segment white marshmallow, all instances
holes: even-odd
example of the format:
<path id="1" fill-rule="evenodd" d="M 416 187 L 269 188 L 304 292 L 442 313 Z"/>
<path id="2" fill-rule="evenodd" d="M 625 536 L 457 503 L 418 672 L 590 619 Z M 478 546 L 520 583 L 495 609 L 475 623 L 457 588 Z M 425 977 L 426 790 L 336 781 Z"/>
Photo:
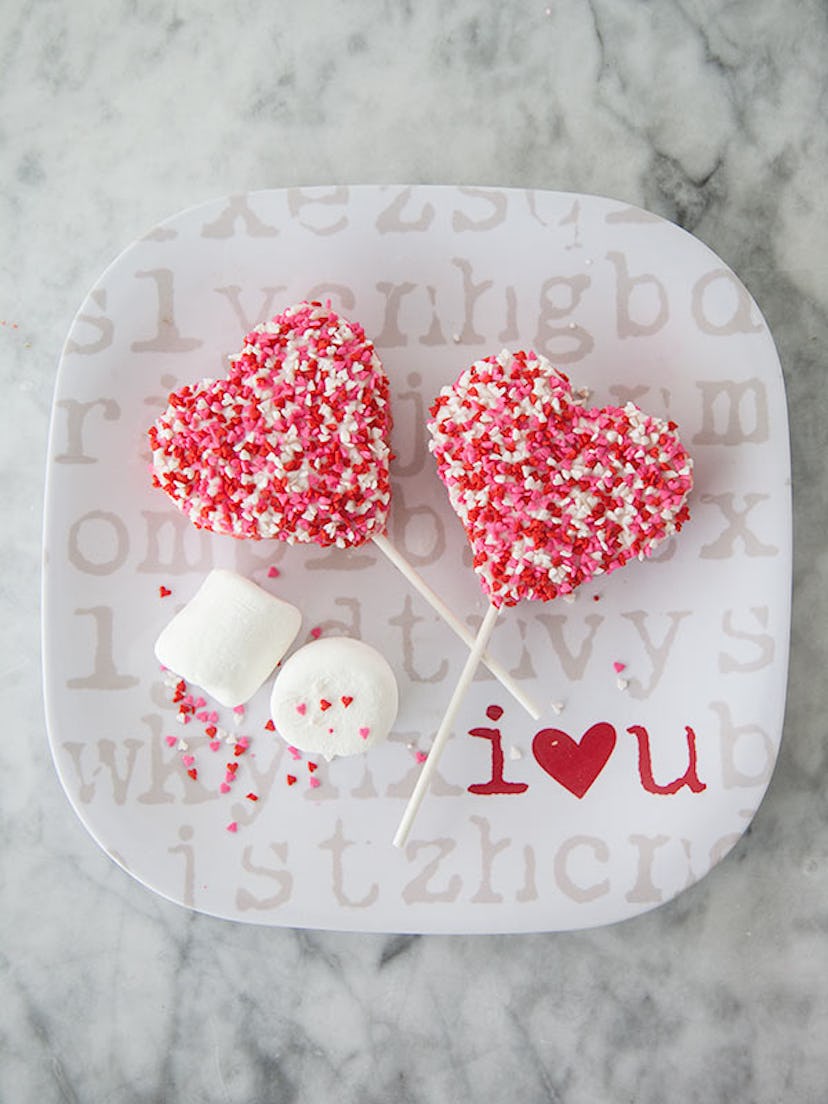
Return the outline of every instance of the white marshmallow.
<path id="1" fill-rule="evenodd" d="M 227 569 L 214 569 L 192 599 L 168 624 L 156 641 L 155 653 L 160 663 L 203 690 L 222 705 L 235 706 L 247 702 L 265 681 L 295 639 L 301 623 L 301 614 L 296 607 L 275 597 L 248 580 Z"/>
<path id="2" fill-rule="evenodd" d="M 398 706 L 398 689 L 393 671 L 383 656 L 371 646 L 359 640 L 343 637 L 331 637 L 313 642 L 299 649 L 285 662 L 276 679 L 271 698 L 271 713 L 277 732 L 288 744 L 304 751 L 321 755 L 328 760 L 334 757 L 358 754 L 385 740 L 395 722 Z"/>

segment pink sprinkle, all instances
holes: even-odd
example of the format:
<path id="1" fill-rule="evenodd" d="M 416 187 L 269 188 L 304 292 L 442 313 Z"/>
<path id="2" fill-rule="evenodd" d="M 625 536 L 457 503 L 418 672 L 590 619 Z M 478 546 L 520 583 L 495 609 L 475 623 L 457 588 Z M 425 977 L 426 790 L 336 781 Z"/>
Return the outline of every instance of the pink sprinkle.
<path id="1" fill-rule="evenodd" d="M 249 741 L 248 737 L 244 736 L 240 736 L 237 741 L 237 746 L 243 749 L 247 749 L 249 746 Z"/>
<path id="2" fill-rule="evenodd" d="M 176 737 L 172 736 L 166 736 L 165 739 L 166 744 L 170 747 L 175 746 L 176 742 Z"/>
<path id="3" fill-rule="evenodd" d="M 227 771 L 225 777 L 225 783 L 232 783 L 235 778 L 235 772 Z"/>
<path id="4" fill-rule="evenodd" d="M 370 733 L 370 728 L 364 726 L 359 729 L 359 733 L 362 739 L 367 739 Z"/>
<path id="5" fill-rule="evenodd" d="M 297 704 L 296 708 L 296 712 L 301 715 L 305 716 L 307 707 L 304 702 Z"/>
<path id="6" fill-rule="evenodd" d="M 238 825 L 236 821 L 232 821 L 226 826 L 226 830 L 232 833 L 236 833 L 238 829 Z"/>
<path id="7" fill-rule="evenodd" d="M 230 785 L 226 782 L 222 782 L 219 787 L 220 792 L 224 794 L 228 793 L 231 789 Z"/>
<path id="8" fill-rule="evenodd" d="M 182 755 L 182 761 L 185 767 L 191 767 L 195 762 L 194 756 L 190 755 Z"/>
<path id="9" fill-rule="evenodd" d="M 314 639 L 318 639 L 322 633 L 322 629 L 319 627 L 315 627 L 310 630 L 310 636 Z"/>
<path id="10" fill-rule="evenodd" d="M 197 719 L 202 722 L 206 724 L 209 720 L 209 714 L 203 711 L 196 714 Z"/>
<path id="11" fill-rule="evenodd" d="M 245 708 L 244 705 L 238 705 L 233 708 L 233 712 L 238 715 L 243 716 L 245 712 Z"/>
<path id="12" fill-rule="evenodd" d="M 269 578 L 275 578 L 279 577 L 280 573 L 279 569 L 274 566 L 269 566 L 267 574 Z"/>
<path id="13" fill-rule="evenodd" d="M 426 753 L 418 749 L 415 753 L 415 758 L 418 763 L 424 763 L 428 757 Z"/>
<path id="14" fill-rule="evenodd" d="M 314 776 L 310 778 L 309 783 L 311 788 L 317 788 L 322 784 L 319 778 Z"/>
<path id="15" fill-rule="evenodd" d="M 293 746 L 289 746 L 288 751 L 294 760 L 298 760 L 302 759 L 302 754 L 297 748 Z"/>
<path id="16" fill-rule="evenodd" d="M 206 704 L 204 697 L 200 697 L 195 700 L 194 705 L 196 709 L 202 709 Z"/>
<path id="17" fill-rule="evenodd" d="M 624 670 L 627 666 L 622 662 L 616 661 L 613 663 L 613 667 L 616 673 L 619 673 Z"/>
<path id="18" fill-rule="evenodd" d="M 218 713 L 215 711 L 208 713 L 208 721 L 212 724 L 218 724 Z"/>
<path id="19" fill-rule="evenodd" d="M 220 748 L 220 741 L 216 740 L 212 740 L 209 744 L 210 750 L 214 752 Z"/>

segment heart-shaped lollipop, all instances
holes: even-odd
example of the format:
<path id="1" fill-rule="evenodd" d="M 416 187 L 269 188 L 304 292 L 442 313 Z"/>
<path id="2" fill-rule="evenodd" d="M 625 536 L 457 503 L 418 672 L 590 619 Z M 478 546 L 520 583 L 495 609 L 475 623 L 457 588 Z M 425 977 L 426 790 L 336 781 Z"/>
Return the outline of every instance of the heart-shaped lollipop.
<path id="1" fill-rule="evenodd" d="M 188 385 L 171 395 L 167 409 L 149 430 L 155 481 L 196 526 L 246 539 L 271 539 L 352 547 L 383 533 L 390 504 L 389 468 L 391 419 L 387 378 L 373 346 L 358 323 L 349 322 L 321 303 L 296 304 L 247 335 L 241 353 L 233 357 L 227 378 Z"/>
<path id="2" fill-rule="evenodd" d="M 155 485 L 163 489 L 196 526 L 243 539 L 280 539 L 289 543 L 313 542 L 321 546 L 354 547 L 372 540 L 470 648 L 474 642 L 467 628 L 392 545 L 385 532 L 391 497 L 389 474 L 391 418 L 388 380 L 373 346 L 358 323 L 347 320 L 319 302 L 301 302 L 248 334 L 225 379 L 188 385 L 170 395 L 167 409 L 149 430 Z M 536 718 L 540 712 L 500 663 L 486 655 L 482 660 L 516 699 Z"/>
<path id="3" fill-rule="evenodd" d="M 568 378 L 535 353 L 503 353 L 476 362 L 451 386 L 443 389 L 431 408 L 430 446 L 453 507 L 464 524 L 474 555 L 474 565 L 490 603 L 393 841 L 403 846 L 501 608 L 517 604 L 522 598 L 548 600 L 570 592 L 594 576 L 611 572 L 634 557 L 646 558 L 663 540 L 679 530 L 689 515 L 686 500 L 692 485 L 692 462 L 675 434 L 676 426 L 645 414 L 633 404 L 587 410 L 573 399 Z"/>
<path id="4" fill-rule="evenodd" d="M 547 600 L 568 592 L 597 575 L 609 573 L 633 558 L 645 558 L 666 538 L 678 531 L 689 515 L 686 500 L 692 485 L 692 463 L 677 436 L 675 424 L 645 414 L 633 404 L 587 409 L 572 396 L 568 379 L 543 358 L 531 353 L 504 353 L 474 363 L 451 387 L 444 388 L 432 407 L 430 447 L 452 503 L 466 530 L 474 556 L 474 566 L 493 606 L 514 605 L 523 598 Z"/>

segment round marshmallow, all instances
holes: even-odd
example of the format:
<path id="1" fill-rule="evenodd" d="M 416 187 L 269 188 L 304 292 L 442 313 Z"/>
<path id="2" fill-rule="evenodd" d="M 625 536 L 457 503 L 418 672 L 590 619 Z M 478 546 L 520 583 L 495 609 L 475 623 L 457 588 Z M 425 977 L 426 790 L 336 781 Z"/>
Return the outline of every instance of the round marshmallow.
<path id="1" fill-rule="evenodd" d="M 327 758 L 358 754 L 385 740 L 396 718 L 398 706 L 398 689 L 393 671 L 384 657 L 373 647 L 359 640 L 343 637 L 317 640 L 296 651 L 282 666 L 274 684 L 271 700 L 271 713 L 277 732 L 291 746 Z"/>

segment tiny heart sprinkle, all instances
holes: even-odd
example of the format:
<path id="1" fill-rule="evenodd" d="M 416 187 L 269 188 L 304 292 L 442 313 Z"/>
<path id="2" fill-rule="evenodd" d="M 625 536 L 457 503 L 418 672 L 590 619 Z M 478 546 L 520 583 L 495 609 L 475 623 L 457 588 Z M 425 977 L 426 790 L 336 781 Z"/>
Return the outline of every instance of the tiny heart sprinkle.
<path id="1" fill-rule="evenodd" d="M 221 793 L 225 794 L 231 791 L 231 786 L 225 781 L 220 784 L 219 789 Z"/>
<path id="2" fill-rule="evenodd" d="M 315 762 L 311 762 L 309 761 L 307 765 L 308 769 L 311 773 L 316 771 L 317 769 L 317 765 Z"/>
<path id="3" fill-rule="evenodd" d="M 238 823 L 234 821 L 229 823 L 226 827 L 227 832 L 236 833 L 238 829 Z"/>
<path id="4" fill-rule="evenodd" d="M 370 728 L 364 726 L 359 728 L 359 734 L 362 739 L 367 739 L 370 734 Z"/>
<path id="5" fill-rule="evenodd" d="M 210 750 L 214 752 L 218 750 L 221 746 L 220 741 L 216 740 L 211 740 L 209 744 Z"/>
<path id="6" fill-rule="evenodd" d="M 296 705 L 296 712 L 300 715 L 304 716 L 306 712 L 307 707 L 305 703 L 300 703 Z"/>
<path id="7" fill-rule="evenodd" d="M 165 741 L 168 746 L 171 747 L 175 746 L 177 742 L 176 738 L 173 736 L 166 736 Z"/>
<path id="8" fill-rule="evenodd" d="M 290 786 L 294 785 L 297 781 L 297 777 L 293 775 L 289 774 L 286 777 L 287 784 Z"/>
<path id="9" fill-rule="evenodd" d="M 320 709 L 324 712 L 331 708 L 331 702 L 325 699 L 321 699 L 319 703 Z"/>
<path id="10" fill-rule="evenodd" d="M 182 755 L 182 761 L 185 767 L 190 767 L 194 764 L 195 760 L 194 756 L 190 755 Z"/>
<path id="11" fill-rule="evenodd" d="M 341 701 L 344 707 L 346 708 L 352 704 L 353 700 L 352 696 L 345 695 L 341 697 Z"/>
<path id="12" fill-rule="evenodd" d="M 617 661 L 613 663 L 613 667 L 616 673 L 620 673 L 622 671 L 626 668 L 626 664 Z"/>
<path id="13" fill-rule="evenodd" d="M 320 779 L 312 776 L 309 783 L 311 788 L 318 788 L 321 784 Z"/>
<path id="14" fill-rule="evenodd" d="M 315 627 L 310 630 L 310 635 L 314 640 L 318 639 L 321 635 L 322 631 L 320 627 Z"/>
<path id="15" fill-rule="evenodd" d="M 275 730 L 275 726 L 273 721 L 274 720 L 270 719 L 265 723 L 264 727 L 267 731 L 274 732 Z"/>
<path id="16" fill-rule="evenodd" d="M 209 725 L 205 730 L 205 734 L 212 739 L 217 736 L 217 729 L 215 725 Z"/>
<path id="17" fill-rule="evenodd" d="M 159 587 L 159 597 L 163 598 L 171 595 L 172 591 L 163 585 Z"/>
<path id="18" fill-rule="evenodd" d="M 197 768 L 192 768 L 187 771 L 190 778 L 196 780 L 198 775 L 197 774 Z"/>
<path id="19" fill-rule="evenodd" d="M 269 578 L 275 578 L 279 577 L 280 573 L 279 569 L 274 566 L 269 566 L 267 574 Z"/>

